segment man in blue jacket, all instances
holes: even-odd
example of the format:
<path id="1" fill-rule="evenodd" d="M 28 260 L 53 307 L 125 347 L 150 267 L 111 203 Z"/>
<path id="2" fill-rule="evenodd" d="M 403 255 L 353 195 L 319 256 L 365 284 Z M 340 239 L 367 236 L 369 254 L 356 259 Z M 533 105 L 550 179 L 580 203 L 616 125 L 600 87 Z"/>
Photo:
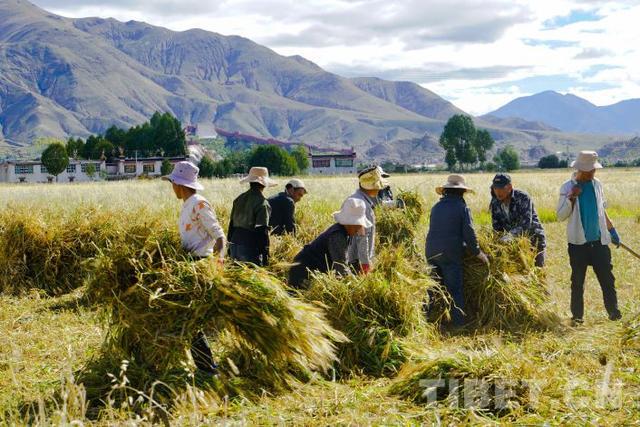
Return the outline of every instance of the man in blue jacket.
<path id="1" fill-rule="evenodd" d="M 473 192 L 466 184 L 463 175 L 449 175 L 446 185 L 436 188 L 436 192 L 443 196 L 433 207 L 431 211 L 430 222 L 426 242 L 426 255 L 428 264 L 432 266 L 437 277 L 446 288 L 452 298 L 454 305 L 451 311 L 451 315 L 454 326 L 459 327 L 465 324 L 466 316 L 464 310 L 463 273 L 463 260 L 465 249 L 482 260 L 485 264 L 489 263 L 488 257 L 480 250 L 473 224 L 470 211 L 465 202 L 464 197 L 465 192 Z"/>

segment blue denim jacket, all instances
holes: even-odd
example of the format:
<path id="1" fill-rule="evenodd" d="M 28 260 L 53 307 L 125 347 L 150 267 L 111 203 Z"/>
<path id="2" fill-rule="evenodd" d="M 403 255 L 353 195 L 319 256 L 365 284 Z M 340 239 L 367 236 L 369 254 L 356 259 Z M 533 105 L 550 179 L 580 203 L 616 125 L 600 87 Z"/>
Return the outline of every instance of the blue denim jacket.
<path id="1" fill-rule="evenodd" d="M 478 255 L 480 251 L 469 208 L 468 208 L 462 196 L 452 195 L 445 195 L 432 207 L 429 228 L 426 241 L 426 256 L 429 261 L 435 261 L 439 263 L 462 263 L 466 246 L 472 255 Z"/>

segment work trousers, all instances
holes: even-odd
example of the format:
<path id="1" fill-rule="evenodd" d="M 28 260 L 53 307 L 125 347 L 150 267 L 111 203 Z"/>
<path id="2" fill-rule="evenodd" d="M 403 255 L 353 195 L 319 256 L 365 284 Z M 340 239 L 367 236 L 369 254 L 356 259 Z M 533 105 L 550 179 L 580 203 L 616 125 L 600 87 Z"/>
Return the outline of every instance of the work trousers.
<path id="1" fill-rule="evenodd" d="M 584 314 L 584 284 L 587 267 L 592 266 L 602 290 L 604 305 L 608 313 L 610 318 L 620 317 L 620 312 L 618 308 L 617 296 L 615 288 L 615 278 L 612 272 L 611 253 L 608 245 L 604 245 L 599 241 L 593 241 L 580 245 L 568 244 L 568 250 L 572 272 L 571 273 L 571 311 L 574 319 L 582 319 Z"/>
<path id="2" fill-rule="evenodd" d="M 454 326 L 464 326 L 466 318 L 464 310 L 463 270 L 463 263 L 451 262 L 439 262 L 435 260 L 430 260 L 429 263 L 434 269 L 435 277 L 438 282 L 446 288 L 453 301 L 452 307 L 450 307 L 451 318 Z M 430 310 L 435 291 L 428 295 L 429 303 L 428 311 Z"/>

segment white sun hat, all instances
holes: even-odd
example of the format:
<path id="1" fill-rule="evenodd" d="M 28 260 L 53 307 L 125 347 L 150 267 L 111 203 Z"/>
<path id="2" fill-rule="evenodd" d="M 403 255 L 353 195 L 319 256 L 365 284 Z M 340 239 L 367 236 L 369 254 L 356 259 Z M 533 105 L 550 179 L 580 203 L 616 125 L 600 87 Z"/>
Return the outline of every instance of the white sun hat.
<path id="1" fill-rule="evenodd" d="M 190 188 L 196 190 L 203 190 L 204 188 L 198 181 L 199 168 L 188 161 L 182 161 L 175 164 L 173 171 L 168 175 L 162 177 L 163 180 L 169 181 L 175 184 Z"/>
<path id="2" fill-rule="evenodd" d="M 269 170 L 265 167 L 252 167 L 249 172 L 248 176 L 245 177 L 240 180 L 240 183 L 258 183 L 266 187 L 272 187 L 277 185 L 277 182 L 273 180 L 269 177 Z"/>
<path id="3" fill-rule="evenodd" d="M 597 152 L 593 151 L 581 151 L 578 155 L 577 159 L 572 162 L 571 166 L 580 171 L 588 172 L 596 169 L 600 169 L 604 167 L 598 162 L 598 156 Z"/>
<path id="4" fill-rule="evenodd" d="M 347 198 L 343 203 L 340 211 L 334 212 L 333 216 L 336 222 L 343 225 L 360 225 L 366 228 L 370 228 L 373 224 L 366 217 L 366 206 L 363 200 L 352 198 Z"/>
<path id="5" fill-rule="evenodd" d="M 474 193 L 474 191 L 466 185 L 464 176 L 457 174 L 452 174 L 447 177 L 447 181 L 443 186 L 436 187 L 436 192 L 441 195 L 445 189 L 462 189 L 469 192 Z"/>

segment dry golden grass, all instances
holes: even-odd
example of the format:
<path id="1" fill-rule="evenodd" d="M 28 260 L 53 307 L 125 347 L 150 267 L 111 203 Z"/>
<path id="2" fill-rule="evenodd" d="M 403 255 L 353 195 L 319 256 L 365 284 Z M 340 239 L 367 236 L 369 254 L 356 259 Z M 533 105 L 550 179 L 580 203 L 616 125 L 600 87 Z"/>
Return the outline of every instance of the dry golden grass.
<path id="1" fill-rule="evenodd" d="M 419 331 L 407 334 L 405 345 L 413 354 L 398 378 L 373 379 L 357 376 L 340 381 L 317 377 L 285 394 L 267 395 L 255 401 L 227 401 L 194 385 L 181 389 L 168 413 L 133 412 L 130 407 L 105 407 L 99 418 L 82 398 L 84 389 L 69 376 L 98 353 L 105 332 L 97 312 L 83 301 L 81 290 L 58 297 L 47 297 L 36 291 L 27 291 L 21 296 L 0 296 L 0 424 L 65 424 L 75 421 L 100 424 L 132 424 L 166 420 L 174 425 L 229 424 L 289 424 L 312 425 L 343 424 L 500 423 L 617 425 L 637 423 L 640 418 L 640 362 L 637 341 L 637 315 L 640 311 L 640 261 L 620 249 L 612 249 L 620 305 L 627 324 L 607 320 L 599 287 L 592 272 L 588 273 L 585 293 L 586 323 L 578 328 L 568 327 L 569 273 L 564 224 L 555 222 L 555 207 L 558 188 L 569 176 L 568 171 L 540 172 L 513 173 L 515 186 L 531 193 L 545 226 L 548 239 L 547 283 L 550 295 L 545 307 L 561 317 L 566 327 L 546 332 L 532 332 L 516 336 L 494 330 L 458 335 L 426 336 Z M 0 209 L 3 215 L 26 211 L 58 222 L 82 209 L 93 209 L 115 221 L 128 222 L 133 212 L 159 219 L 168 229 L 176 224 L 180 205 L 165 182 L 153 181 L 66 185 L 0 186 Z M 460 378 L 487 377 L 483 367 L 489 358 L 490 377 L 531 384 L 535 393 L 526 395 L 505 413 L 448 405 L 446 399 L 434 406 L 395 395 L 399 388 L 424 366 L 455 366 Z M 331 223 L 330 215 L 356 187 L 355 177 L 307 179 L 310 193 L 298 206 L 303 231 L 298 238 L 272 242 L 282 262 Z M 637 170 L 603 170 L 597 174 L 605 185 L 610 214 L 624 242 L 639 250 L 640 186 Z M 206 181 L 204 194 L 213 204 L 225 227 L 230 201 L 245 188 L 232 180 Z M 394 187 L 418 191 L 425 200 L 426 211 L 438 199 L 433 188 L 445 181 L 446 175 L 410 175 L 391 177 Z M 468 175 L 468 183 L 479 192 L 466 198 L 478 226 L 488 225 L 489 175 Z M 422 251 L 428 218 L 425 214 L 419 223 L 415 246 Z M 123 378 L 117 368 L 113 373 L 118 381 Z"/>

